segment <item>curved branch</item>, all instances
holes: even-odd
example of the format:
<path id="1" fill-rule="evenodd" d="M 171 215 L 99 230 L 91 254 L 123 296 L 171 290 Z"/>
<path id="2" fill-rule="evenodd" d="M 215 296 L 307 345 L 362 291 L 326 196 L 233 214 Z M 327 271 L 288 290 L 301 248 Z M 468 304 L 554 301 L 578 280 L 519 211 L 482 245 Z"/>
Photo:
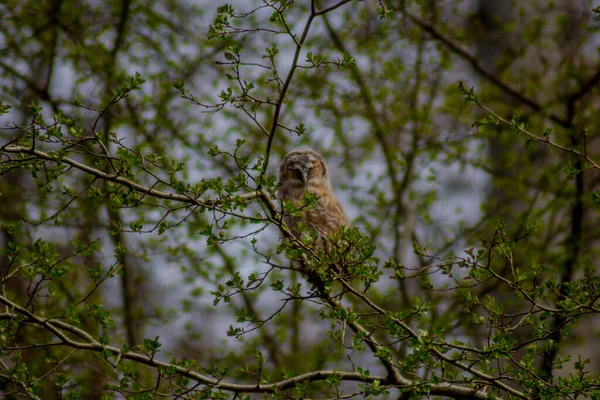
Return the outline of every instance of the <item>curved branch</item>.
<path id="1" fill-rule="evenodd" d="M 12 145 L 0 147 L 0 156 L 2 153 L 21 154 L 28 154 L 44 160 L 67 164 L 79 170 L 87 173 L 98 178 L 117 183 L 142 194 L 161 199 L 178 201 L 212 209 L 225 202 L 234 201 L 248 202 L 261 196 L 260 191 L 255 191 L 250 193 L 232 196 L 226 196 L 219 199 L 208 199 L 196 198 L 183 194 L 164 192 L 141 185 L 117 174 L 110 174 L 84 164 L 67 157 L 57 157 L 41 151 L 27 147 Z"/>
<path id="2" fill-rule="evenodd" d="M 342 380 L 370 383 L 377 381 L 384 382 L 385 376 L 368 376 L 355 372 L 331 371 L 327 370 L 311 372 L 268 384 L 236 384 L 224 382 L 220 380 L 180 366 L 156 360 L 155 358 L 142 354 L 130 351 L 124 353 L 121 349 L 111 346 L 104 346 L 87 334 L 78 328 L 61 321 L 41 318 L 7 299 L 6 297 L 0 296 L 0 302 L 19 314 L 5 313 L 0 314 L 0 319 L 13 319 L 20 322 L 29 323 L 41 326 L 49 331 L 62 341 L 62 344 L 76 349 L 109 352 L 121 359 L 131 360 L 149 366 L 173 369 L 179 374 L 214 388 L 239 393 L 269 393 L 294 388 L 297 383 L 304 382 L 322 381 L 332 376 L 338 377 Z M 69 338 L 62 330 L 76 333 L 87 340 L 82 342 Z M 28 319 L 24 322 L 18 314 L 24 315 Z"/>
<path id="3" fill-rule="evenodd" d="M 587 150 L 584 146 L 584 152 L 579 151 L 569 147 L 563 146 L 553 141 L 547 136 L 542 137 L 530 132 L 522 127 L 522 126 L 505 119 L 483 104 L 476 104 L 495 118 L 501 123 L 517 130 L 521 133 L 536 141 L 548 144 L 550 146 L 565 152 L 574 154 L 580 158 L 590 163 L 591 167 L 600 171 L 600 166 L 587 154 Z M 583 135 L 588 135 L 585 131 Z"/>
<path id="4" fill-rule="evenodd" d="M 486 69 L 476 58 L 452 39 L 438 30 L 432 25 L 424 21 L 418 17 L 408 12 L 404 7 L 400 7 L 400 12 L 411 21 L 422 29 L 430 34 L 441 43 L 448 48 L 455 54 L 467 62 L 481 75 L 495 85 L 500 89 L 523 104 L 535 111 L 543 111 L 545 107 L 541 104 L 533 99 L 528 97 L 507 83 L 500 79 L 494 74 Z M 568 120 L 559 117 L 553 114 L 549 114 L 548 118 L 562 127 L 568 128 L 570 124 Z"/>
<path id="5" fill-rule="evenodd" d="M 272 144 L 279 124 L 279 119 L 286 94 L 298 65 L 297 64 L 303 45 L 307 38 L 310 27 L 315 17 L 326 14 L 326 13 L 334 10 L 349 2 L 351 0 L 343 0 L 328 8 L 317 12 L 315 8 L 315 0 L 311 0 L 310 14 L 304 28 L 299 41 L 297 41 L 296 47 L 290 68 L 287 75 L 275 106 L 271 128 L 269 131 L 262 172 L 259 181 L 259 185 L 262 185 L 263 179 L 266 174 L 271 151 Z"/>
<path id="6" fill-rule="evenodd" d="M 367 383 L 377 383 L 394 387 L 408 387 L 415 386 L 408 380 L 403 378 L 396 382 L 391 382 L 389 376 L 367 375 L 356 372 L 327 370 L 315 371 L 270 383 L 260 384 L 239 384 L 229 383 L 200 373 L 191 369 L 157 360 L 153 357 L 131 351 L 125 352 L 118 348 L 111 346 L 104 346 L 80 329 L 61 321 L 41 318 L 7 299 L 6 297 L 0 296 L 0 301 L 16 313 L 5 312 L 0 314 L 0 319 L 12 319 L 22 323 L 28 323 L 38 325 L 51 332 L 63 342 L 52 345 L 63 345 L 82 350 L 109 352 L 121 359 L 129 360 L 155 368 L 168 368 L 183 376 L 215 389 L 219 389 L 235 393 L 275 393 L 285 390 L 295 388 L 298 383 L 308 382 L 325 381 L 330 377 L 335 377 L 343 381 L 347 381 Z M 433 395 L 443 395 L 458 399 L 487 399 L 488 395 L 482 391 L 454 384 L 442 383 L 430 386 L 429 393 Z M 364 328 L 358 324 L 352 322 L 351 327 L 367 336 L 366 342 L 372 346 L 379 346 L 376 341 L 369 336 Z M 81 342 L 68 338 L 61 330 L 75 333 L 87 341 Z M 19 314 L 27 318 L 24 322 Z"/>
<path id="7" fill-rule="evenodd" d="M 483 373 L 469 365 L 447 356 L 435 347 L 429 351 L 436 357 L 446 362 L 472 374 L 506 391 L 511 394 L 520 398 L 527 399 L 527 395 L 511 387 L 500 382 L 493 376 Z M 416 339 L 420 339 L 420 335 L 403 321 L 395 317 L 377 305 L 365 295 L 354 288 L 342 279 L 339 280 L 347 290 L 362 300 L 372 309 L 378 313 L 388 318 L 403 329 L 412 337 Z M 484 399 L 488 398 L 486 393 L 482 393 L 482 398 Z"/>

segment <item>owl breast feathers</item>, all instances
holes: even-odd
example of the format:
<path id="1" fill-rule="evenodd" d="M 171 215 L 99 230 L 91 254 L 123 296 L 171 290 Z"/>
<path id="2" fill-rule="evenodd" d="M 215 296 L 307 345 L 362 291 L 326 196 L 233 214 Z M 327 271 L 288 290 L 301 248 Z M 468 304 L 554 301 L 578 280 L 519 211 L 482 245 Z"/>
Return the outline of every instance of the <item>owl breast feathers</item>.
<path id="1" fill-rule="evenodd" d="M 324 160 L 318 153 L 311 149 L 298 149 L 290 152 L 285 157 L 279 168 L 279 183 L 278 196 L 280 200 L 290 202 L 300 211 L 298 215 L 284 215 L 284 221 L 293 234 L 298 237 L 307 232 L 302 232 L 298 224 L 303 223 L 308 229 L 317 233 L 318 238 L 317 245 L 326 247 L 327 236 L 338 232 L 341 226 L 349 226 L 349 221 L 341 205 L 333 193 L 328 174 L 328 170 Z M 317 206 L 302 206 L 306 191 L 317 196 Z"/>

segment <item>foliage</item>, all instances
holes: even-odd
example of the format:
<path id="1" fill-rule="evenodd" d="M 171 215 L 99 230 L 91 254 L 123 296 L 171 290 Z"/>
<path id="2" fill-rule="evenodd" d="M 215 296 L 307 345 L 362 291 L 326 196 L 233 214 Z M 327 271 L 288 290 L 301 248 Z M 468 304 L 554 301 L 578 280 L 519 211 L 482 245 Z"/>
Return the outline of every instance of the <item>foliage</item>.
<path id="1" fill-rule="evenodd" d="M 127 0 L 97 3 L 68 0 L 53 2 L 11 1 L 3 2 L 0 114 L 3 120 L 0 145 L 0 278 L 0 393 L 7 398 L 56 399 L 96 398 L 403 398 L 600 399 L 597 347 L 600 282 L 598 270 L 598 107 L 600 71 L 597 60 L 598 8 L 565 2 L 360 1 L 272 0 L 223 4 L 166 1 L 155 7 Z M 281 215 L 299 211 L 277 199 L 276 164 L 290 148 L 313 146 L 327 159 L 335 189 L 354 225 L 330 237 L 331 250 L 314 249 L 314 237 L 293 238 Z M 308 268 L 317 272 L 323 289 L 312 287 L 301 273 Z M 307 195 L 303 207 L 311 208 L 318 199 Z"/>

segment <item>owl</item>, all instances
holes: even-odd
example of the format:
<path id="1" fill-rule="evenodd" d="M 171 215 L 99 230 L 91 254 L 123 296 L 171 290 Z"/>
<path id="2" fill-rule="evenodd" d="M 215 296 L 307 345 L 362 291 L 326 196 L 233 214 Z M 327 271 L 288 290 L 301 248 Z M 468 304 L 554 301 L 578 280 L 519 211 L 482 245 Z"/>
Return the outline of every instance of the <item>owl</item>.
<path id="1" fill-rule="evenodd" d="M 302 234 L 312 232 L 302 232 L 299 225 L 300 222 L 309 230 L 317 234 L 316 247 L 326 250 L 330 249 L 330 243 L 327 238 L 328 235 L 337 233 L 342 226 L 349 227 L 349 222 L 342 206 L 333 193 L 327 167 L 321 155 L 311 149 L 296 149 L 286 155 L 279 168 L 279 179 L 278 198 L 282 201 L 290 201 L 296 208 L 301 210 L 299 215 L 284 215 L 283 219 L 287 226 L 296 237 L 301 238 Z M 303 201 L 307 192 L 316 195 L 317 202 L 316 206 L 303 207 Z"/>

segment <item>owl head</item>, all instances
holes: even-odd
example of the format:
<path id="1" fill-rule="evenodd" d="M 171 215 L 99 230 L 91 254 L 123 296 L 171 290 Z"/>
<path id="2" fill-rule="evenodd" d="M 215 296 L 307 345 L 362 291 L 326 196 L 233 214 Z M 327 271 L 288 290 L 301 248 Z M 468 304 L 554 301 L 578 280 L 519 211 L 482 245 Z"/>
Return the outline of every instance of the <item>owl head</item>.
<path id="1" fill-rule="evenodd" d="M 321 155 L 312 149 L 305 148 L 293 150 L 286 155 L 279 167 L 279 180 L 281 185 L 303 187 L 307 185 L 323 185 L 330 186 L 327 166 Z"/>

